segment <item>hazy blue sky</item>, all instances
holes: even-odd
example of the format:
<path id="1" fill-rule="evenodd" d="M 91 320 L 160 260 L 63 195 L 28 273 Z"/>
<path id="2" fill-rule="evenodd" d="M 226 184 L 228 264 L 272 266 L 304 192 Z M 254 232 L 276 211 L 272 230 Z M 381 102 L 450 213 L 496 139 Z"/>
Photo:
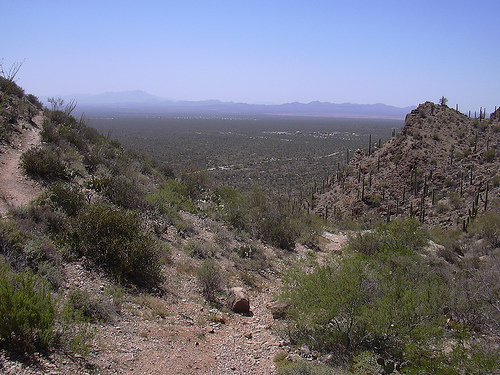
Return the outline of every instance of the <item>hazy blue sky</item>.
<path id="1" fill-rule="evenodd" d="M 0 0 L 0 56 L 5 66 L 25 60 L 19 75 L 19 84 L 35 95 L 63 95 L 75 93 L 97 93 L 140 89 L 161 97 L 190 100 L 215 99 L 256 103 L 310 102 L 314 100 L 334 102 L 383 103 L 403 107 L 430 100 L 436 102 L 443 95 L 448 96 L 450 107 L 459 102 L 462 111 L 484 107 L 490 112 L 500 104 L 500 0 L 439 0 L 427 1 L 383 0 L 301 1 L 287 0 L 177 1 L 77 0 Z"/>

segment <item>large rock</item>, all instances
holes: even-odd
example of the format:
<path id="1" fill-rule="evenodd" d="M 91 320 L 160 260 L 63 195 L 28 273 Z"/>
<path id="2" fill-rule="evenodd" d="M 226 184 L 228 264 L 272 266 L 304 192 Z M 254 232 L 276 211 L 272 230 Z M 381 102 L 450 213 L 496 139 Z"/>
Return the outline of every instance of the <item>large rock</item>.
<path id="1" fill-rule="evenodd" d="M 227 305 L 232 311 L 236 313 L 249 314 L 250 312 L 250 307 L 249 298 L 247 293 L 244 288 L 240 287 L 234 287 L 229 290 Z"/>

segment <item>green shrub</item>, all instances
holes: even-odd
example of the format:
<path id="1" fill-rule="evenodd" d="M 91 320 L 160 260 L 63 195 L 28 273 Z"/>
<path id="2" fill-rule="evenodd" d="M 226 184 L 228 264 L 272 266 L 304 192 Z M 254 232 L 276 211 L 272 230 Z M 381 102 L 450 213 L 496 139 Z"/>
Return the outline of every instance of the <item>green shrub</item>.
<path id="1" fill-rule="evenodd" d="M 488 162 L 492 162 L 495 160 L 496 156 L 496 151 L 493 149 L 490 149 L 486 150 L 482 153 L 482 157 Z"/>
<path id="2" fill-rule="evenodd" d="M 470 227 L 469 232 L 472 234 L 476 234 L 483 238 L 494 248 L 500 247 L 500 213 L 489 213 L 487 214 L 475 219 Z"/>
<path id="3" fill-rule="evenodd" d="M 0 344 L 9 349 L 18 348 L 23 351 L 46 350 L 53 340 L 53 330 L 55 315 L 55 308 L 50 293 L 50 289 L 45 282 L 30 271 L 17 274 L 13 273 L 3 261 L 0 266 Z"/>
<path id="4" fill-rule="evenodd" d="M 219 247 L 225 251 L 229 251 L 231 241 L 233 237 L 232 238 L 231 232 L 225 229 L 217 228 L 216 227 L 215 232 L 213 238 L 214 241 Z"/>
<path id="5" fill-rule="evenodd" d="M 75 232 L 75 243 L 77 250 L 98 266 L 102 267 L 121 282 L 132 282 L 140 285 L 149 286 L 161 280 L 159 255 L 157 250 L 158 245 L 144 230 L 143 225 L 137 212 L 130 211 L 116 208 L 100 202 L 88 206 L 79 212 L 74 220 Z"/>
<path id="6" fill-rule="evenodd" d="M 40 102 L 39 98 L 32 94 L 28 94 L 27 96 L 26 94 L 26 99 L 27 99 L 29 103 L 33 104 L 38 110 L 42 110 L 43 106 L 44 105 Z"/>
<path id="7" fill-rule="evenodd" d="M 190 255 L 190 256 L 195 258 L 204 259 L 213 257 L 217 253 L 217 249 L 214 245 L 202 240 L 194 239 L 190 239 L 183 247 L 184 251 Z"/>
<path id="8" fill-rule="evenodd" d="M 46 147 L 35 147 L 27 150 L 21 157 L 21 166 L 25 172 L 32 177 L 50 180 L 55 180 L 59 179 L 66 180 L 70 178 L 70 175 L 65 164 L 60 160 L 60 156 L 57 152 Z"/>
<path id="9" fill-rule="evenodd" d="M 276 362 L 278 375 L 338 375 L 342 373 L 337 369 L 335 369 L 327 365 L 323 364 L 314 363 L 304 360 L 292 361 L 282 360 Z"/>
<path id="10" fill-rule="evenodd" d="M 79 186 L 74 184 L 65 184 L 60 182 L 56 182 L 50 186 L 46 193 L 48 200 L 54 208 L 60 209 L 67 215 L 71 217 L 75 216 L 85 205 L 86 201 L 86 197 Z"/>
<path id="11" fill-rule="evenodd" d="M 202 264 L 198 269 L 196 273 L 198 281 L 202 291 L 203 296 L 210 302 L 215 302 L 217 293 L 222 292 L 223 282 L 222 271 L 220 267 L 214 260 L 210 259 L 205 259 Z"/>
<path id="12" fill-rule="evenodd" d="M 220 217 L 234 227 L 240 229 L 248 230 L 250 221 L 248 215 L 249 207 L 242 194 L 233 188 L 225 187 L 217 190 L 212 199 L 218 206 L 218 210 Z"/>
<path id="13" fill-rule="evenodd" d="M 452 192 L 448 194 L 448 198 L 451 204 L 454 209 L 460 209 L 463 205 L 463 199 L 461 198 L 459 193 L 455 192 Z"/>
<path id="14" fill-rule="evenodd" d="M 375 194 L 365 198 L 365 202 L 369 205 L 373 207 L 380 207 L 381 201 L 382 201 L 382 197 L 380 195 L 376 194 Z"/>
<path id="15" fill-rule="evenodd" d="M 499 187 L 500 185 L 500 175 L 495 175 L 492 179 L 491 181 L 494 187 Z"/>
<path id="16" fill-rule="evenodd" d="M 262 247 L 256 241 L 249 244 L 242 245 L 234 250 L 238 256 L 238 259 L 235 259 L 235 267 L 245 270 L 250 270 L 255 271 L 265 269 L 269 267 L 266 255 Z"/>
<path id="17" fill-rule="evenodd" d="M 370 230 L 366 232 L 354 232 L 348 236 L 347 244 L 352 250 L 368 255 L 373 255 L 377 253 L 381 250 L 382 246 L 382 242 L 378 235 Z"/>
<path id="18" fill-rule="evenodd" d="M 404 220 L 395 220 L 391 222 L 380 225 L 376 228 L 376 233 L 379 235 L 380 239 L 383 243 L 383 250 L 395 250 L 415 252 L 419 250 L 428 243 L 428 237 L 425 231 L 420 227 L 420 223 L 415 219 L 411 219 Z"/>
<path id="19" fill-rule="evenodd" d="M 104 195 L 113 203 L 127 209 L 137 209 L 143 207 L 145 202 L 145 194 L 141 190 L 138 184 L 125 176 L 119 175 L 109 179 L 109 182 L 104 191 Z"/>
<path id="20" fill-rule="evenodd" d="M 205 172 L 199 171 L 194 171 L 196 172 L 184 173 L 181 176 L 182 185 L 184 186 L 187 191 L 187 196 L 191 199 L 195 200 L 200 198 L 203 193 L 212 185 L 212 180 L 209 175 Z"/>
<path id="21" fill-rule="evenodd" d="M 442 214 L 448 211 L 449 211 L 450 207 L 444 202 L 440 201 L 436 204 L 436 209 L 437 213 Z"/>
<path id="22" fill-rule="evenodd" d="M 72 300 L 73 298 L 71 290 L 67 299 L 60 305 L 58 311 L 57 330 L 57 343 L 59 347 L 67 351 L 67 352 L 77 354 L 85 357 L 90 353 L 91 341 L 95 336 L 96 330 L 90 325 L 91 318 L 84 316 L 83 308 L 79 309 Z M 81 299 L 77 298 L 78 303 Z"/>
<path id="23" fill-rule="evenodd" d="M 442 309 L 447 299 L 446 281 L 437 270 L 426 265 L 422 257 L 410 250 L 419 248 L 423 241 L 416 233 L 415 221 L 408 221 L 380 227 L 375 233 L 380 235 L 381 244 L 379 251 L 362 251 L 333 260 L 324 266 L 316 266 L 312 272 L 292 267 L 284 277 L 284 284 L 281 299 L 289 304 L 288 314 L 291 320 L 290 333 L 293 342 L 305 343 L 318 350 L 336 353 L 340 357 L 351 356 L 359 350 L 375 350 L 386 355 L 399 357 L 408 346 L 415 345 L 424 347 L 434 340 L 442 337 L 444 328 L 441 323 Z"/>
<path id="24" fill-rule="evenodd" d="M 46 231 L 52 234 L 60 234 L 65 232 L 68 226 L 67 219 L 64 213 L 60 211 L 55 211 L 51 206 L 37 202 L 41 204 L 35 204 L 28 206 L 26 210 L 22 212 L 18 211 L 17 214 L 17 218 L 24 220 L 28 220 L 36 224 L 38 230 Z"/>
<path id="25" fill-rule="evenodd" d="M 261 239 L 276 247 L 287 250 L 293 250 L 295 246 L 295 243 L 299 236 L 299 233 L 289 218 L 282 214 L 274 215 L 270 214 L 260 218 L 261 220 L 255 221 L 257 228 L 257 233 Z"/>
<path id="26" fill-rule="evenodd" d="M 257 245 L 251 244 L 249 245 L 244 245 L 240 246 L 237 250 L 237 253 L 240 258 L 247 259 L 251 259 L 255 258 L 258 254 L 262 252 L 259 246 Z"/>
<path id="27" fill-rule="evenodd" d="M 117 312 L 116 306 L 111 302 L 103 298 L 96 298 L 91 296 L 88 292 L 83 290 L 73 289 L 68 294 L 66 303 L 68 304 L 68 308 L 75 314 L 79 314 L 93 322 L 105 321 L 109 321 Z"/>
<path id="28" fill-rule="evenodd" d="M 3 75 L 4 74 L 0 75 L 0 91 L 4 93 L 5 94 L 11 95 L 19 98 L 23 98 L 25 94 L 24 90 L 19 86 L 18 86 L 13 78 L 9 79 L 8 77 L 4 77 Z M 3 71 L 0 72 L 3 73 Z"/>
<path id="29" fill-rule="evenodd" d="M 0 221 L 0 253 L 10 262 L 8 263 L 14 264 L 16 259 L 17 259 L 21 256 L 23 252 L 24 242 L 24 237 L 23 233 L 19 230 L 18 226 L 15 222 L 11 221 L 8 222 Z"/>
<path id="30" fill-rule="evenodd" d="M 420 227 L 420 223 L 412 218 L 407 220 L 395 220 L 389 223 L 379 224 L 373 230 L 365 232 L 358 232 L 349 236 L 348 241 L 349 248 L 357 252 L 367 255 L 373 255 L 382 251 L 398 251 L 412 253 L 422 248 L 427 242 L 427 235 Z"/>
<path id="31" fill-rule="evenodd" d="M 182 210 L 195 213 L 199 211 L 198 210 L 191 199 L 189 189 L 181 183 L 171 179 L 161 184 L 157 190 L 146 197 L 147 201 L 154 204 L 157 207 L 163 212 L 167 212 L 171 208 L 178 210 Z"/>

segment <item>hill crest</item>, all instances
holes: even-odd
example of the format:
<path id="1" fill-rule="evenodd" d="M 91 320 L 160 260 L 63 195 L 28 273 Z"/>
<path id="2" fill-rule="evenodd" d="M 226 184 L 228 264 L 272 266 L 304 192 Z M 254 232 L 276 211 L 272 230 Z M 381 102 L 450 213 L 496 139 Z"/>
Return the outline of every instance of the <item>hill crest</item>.
<path id="1" fill-rule="evenodd" d="M 497 204 L 492 198 L 497 196 L 500 191 L 500 175 L 497 174 L 500 166 L 498 155 L 500 148 L 500 109 L 491 115 L 489 119 L 472 118 L 446 106 L 425 102 L 407 114 L 403 130 L 378 148 L 376 144 L 369 145 L 369 150 L 357 150 L 347 165 L 338 165 L 336 173 L 329 180 L 330 191 L 318 196 L 316 211 L 326 216 L 344 216 L 348 214 L 360 217 L 375 213 L 390 218 L 396 216 L 413 216 L 428 224 L 439 224 L 446 227 L 466 227 L 469 220 L 479 213 L 488 209 L 490 204 Z"/>

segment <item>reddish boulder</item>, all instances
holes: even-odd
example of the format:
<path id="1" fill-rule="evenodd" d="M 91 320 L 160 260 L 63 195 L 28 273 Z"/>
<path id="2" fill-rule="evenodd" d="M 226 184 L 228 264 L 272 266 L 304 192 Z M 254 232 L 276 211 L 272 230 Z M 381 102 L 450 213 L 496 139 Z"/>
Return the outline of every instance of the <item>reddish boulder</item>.
<path id="1" fill-rule="evenodd" d="M 238 287 L 234 287 L 229 290 L 227 305 L 232 311 L 236 313 L 249 314 L 250 310 L 249 298 L 247 293 L 244 288 Z"/>

